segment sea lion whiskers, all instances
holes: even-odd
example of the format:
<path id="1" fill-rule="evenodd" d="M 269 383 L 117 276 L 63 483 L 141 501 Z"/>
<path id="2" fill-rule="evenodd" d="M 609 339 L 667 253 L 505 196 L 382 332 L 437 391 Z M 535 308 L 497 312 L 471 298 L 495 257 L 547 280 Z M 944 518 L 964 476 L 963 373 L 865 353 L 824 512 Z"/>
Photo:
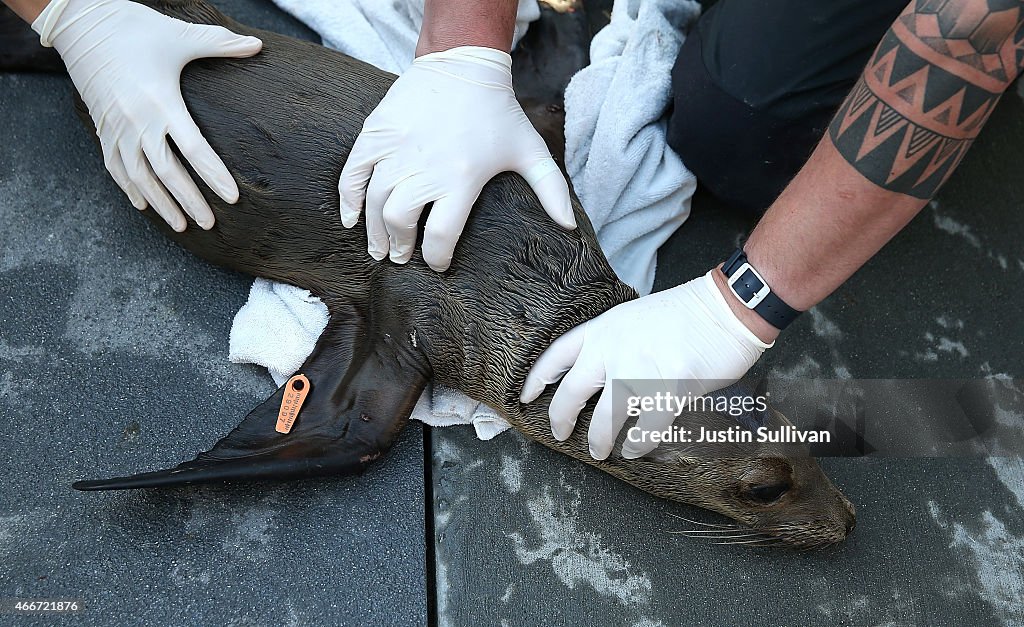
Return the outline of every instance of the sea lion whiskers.
<path id="1" fill-rule="evenodd" d="M 762 538 L 764 539 L 759 539 L 740 541 L 712 542 L 713 545 L 723 546 L 740 545 L 750 547 L 771 547 L 783 545 L 783 542 L 777 538 Z"/>
<path id="2" fill-rule="evenodd" d="M 734 545 L 732 544 L 755 546 L 773 546 L 785 543 L 781 538 L 771 535 L 770 530 L 760 530 L 748 527 L 737 526 L 731 530 L 717 530 L 713 529 L 693 530 L 677 530 L 667 532 L 676 535 L 682 535 L 691 539 L 710 541 L 711 544 L 720 545 Z"/>
<path id="3" fill-rule="evenodd" d="M 725 539 L 734 538 L 766 535 L 766 533 L 752 528 L 740 528 L 735 531 L 743 533 L 723 533 L 712 530 L 681 530 L 669 531 L 668 533 L 673 534 L 684 535 L 688 537 L 702 539 Z"/>
<path id="4" fill-rule="evenodd" d="M 718 528 L 721 529 L 734 529 L 741 528 L 741 526 L 735 523 L 725 524 L 715 524 L 693 520 L 684 517 L 670 512 L 668 514 L 671 516 L 689 523 L 701 526 Z"/>

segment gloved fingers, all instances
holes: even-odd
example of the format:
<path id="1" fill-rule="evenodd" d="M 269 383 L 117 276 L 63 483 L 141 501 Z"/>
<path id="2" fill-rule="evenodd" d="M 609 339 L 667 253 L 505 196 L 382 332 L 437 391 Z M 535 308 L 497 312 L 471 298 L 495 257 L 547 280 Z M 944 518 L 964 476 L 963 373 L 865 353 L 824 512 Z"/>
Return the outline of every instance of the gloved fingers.
<path id="1" fill-rule="evenodd" d="M 353 227 L 357 222 L 366 201 L 368 186 L 376 164 L 379 160 L 379 155 L 375 148 L 373 138 L 361 132 L 351 150 L 341 173 L 338 186 L 340 198 L 340 214 L 343 225 L 347 228 Z"/>
<path id="2" fill-rule="evenodd" d="M 389 240 L 389 254 L 391 261 L 400 264 L 406 264 L 412 256 L 416 242 L 419 220 L 427 200 L 424 200 L 423 192 L 415 177 L 410 177 L 395 185 L 384 204 L 381 212 Z"/>
<path id="3" fill-rule="evenodd" d="M 527 375 L 521 391 L 520 402 L 526 404 L 530 403 L 537 399 L 547 385 L 557 382 L 573 365 L 579 356 L 582 349 L 586 324 L 574 328 L 555 340 L 539 357 Z"/>
<path id="4" fill-rule="evenodd" d="M 603 364 L 593 362 L 582 355 L 563 377 L 551 400 L 549 411 L 552 433 L 557 440 L 562 441 L 569 437 L 574 429 L 580 412 L 592 396 L 605 386 L 605 374 Z"/>
<path id="5" fill-rule="evenodd" d="M 115 182 L 126 195 L 135 208 L 142 210 L 148 206 L 146 199 L 133 183 L 129 177 L 119 150 L 114 142 L 101 141 L 105 165 Z"/>
<path id="6" fill-rule="evenodd" d="M 425 225 L 422 249 L 424 260 L 431 269 L 440 272 L 446 271 L 450 266 L 458 240 L 461 236 L 476 198 L 460 193 L 451 195 L 435 201 Z"/>
<path id="7" fill-rule="evenodd" d="M 169 133 L 182 155 L 210 188 L 227 203 L 233 204 L 238 201 L 239 191 L 236 182 L 224 163 L 204 137 L 192 119 L 183 102 L 181 102 L 172 118 L 172 124 Z"/>
<path id="8" fill-rule="evenodd" d="M 675 416 L 672 412 L 664 411 L 643 412 L 638 419 L 636 426 L 638 428 L 636 438 L 628 439 L 623 443 L 622 456 L 627 459 L 636 459 L 646 454 L 658 447 L 658 442 L 649 437 L 652 432 L 667 430 L 675 420 Z"/>
<path id="9" fill-rule="evenodd" d="M 592 416 L 588 432 L 589 451 L 592 457 L 597 460 L 607 459 L 613 448 L 617 434 L 621 428 L 624 420 L 616 420 L 614 413 L 612 385 L 606 385 L 600 396 Z"/>
<path id="10" fill-rule="evenodd" d="M 366 190 L 366 228 L 368 243 L 368 252 L 377 262 L 385 258 L 388 254 L 390 248 L 387 227 L 383 217 L 383 207 L 390 196 L 393 189 L 393 185 L 383 171 L 375 173 L 370 180 Z"/>
<path id="11" fill-rule="evenodd" d="M 537 195 L 545 211 L 557 224 L 567 229 L 575 229 L 577 225 L 572 206 L 567 182 L 555 162 L 549 155 L 519 169 L 519 173 L 526 179 Z"/>
<path id="12" fill-rule="evenodd" d="M 179 206 L 204 230 L 212 229 L 215 219 L 212 210 L 191 177 L 171 150 L 169 145 L 163 137 L 156 137 L 143 141 L 143 150 L 153 171 L 166 190 L 173 196 Z"/>
<path id="13" fill-rule="evenodd" d="M 182 232 L 187 228 L 187 223 L 182 213 L 155 176 L 141 150 L 132 150 L 125 162 L 126 170 L 132 182 L 145 197 L 150 206 L 177 232 Z M 126 152 L 122 150 L 122 157 Z"/>
<path id="14" fill-rule="evenodd" d="M 256 37 L 239 35 L 221 26 L 188 24 L 182 38 L 195 43 L 195 51 L 192 58 L 216 57 L 233 58 L 243 58 L 253 56 L 262 49 L 262 41 Z"/>

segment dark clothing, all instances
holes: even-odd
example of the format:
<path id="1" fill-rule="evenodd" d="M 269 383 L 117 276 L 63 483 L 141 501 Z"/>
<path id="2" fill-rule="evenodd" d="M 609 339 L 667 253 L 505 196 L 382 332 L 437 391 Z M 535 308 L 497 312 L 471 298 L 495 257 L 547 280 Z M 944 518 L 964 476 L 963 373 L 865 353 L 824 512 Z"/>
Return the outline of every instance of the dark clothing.
<path id="1" fill-rule="evenodd" d="M 673 70 L 674 103 L 668 126 L 668 142 L 705 187 L 722 200 L 740 209 L 763 213 L 802 166 L 825 131 L 836 109 L 856 82 L 881 37 L 905 7 L 908 0 L 719 0 L 702 16 L 681 49 Z"/>

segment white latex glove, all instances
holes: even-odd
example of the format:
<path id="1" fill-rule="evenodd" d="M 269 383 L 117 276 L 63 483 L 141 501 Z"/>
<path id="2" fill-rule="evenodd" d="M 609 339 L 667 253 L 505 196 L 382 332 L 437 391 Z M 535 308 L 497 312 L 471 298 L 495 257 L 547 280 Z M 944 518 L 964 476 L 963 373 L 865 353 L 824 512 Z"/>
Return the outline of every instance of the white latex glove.
<path id="1" fill-rule="evenodd" d="M 571 229 L 576 227 L 566 182 L 544 143 L 516 100 L 512 87 L 511 58 L 507 53 L 487 47 L 459 47 L 421 56 L 401 75 L 366 121 L 340 176 L 341 221 L 348 229 L 356 224 L 365 202 L 369 254 L 378 261 L 388 254 L 395 263 L 405 263 L 411 258 L 417 235 L 417 224 L 426 203 L 434 204 L 424 229 L 422 252 L 427 265 L 439 272 L 447 269 L 472 207 L 486 182 L 503 171 L 519 172 L 533 188 L 547 213 L 561 226 Z"/>
<path id="2" fill-rule="evenodd" d="M 197 186 L 169 147 L 168 136 L 211 189 L 230 204 L 238 200 L 238 187 L 224 164 L 206 141 L 187 110 L 180 91 L 180 74 L 187 62 L 204 57 L 247 57 L 256 54 L 262 47 L 260 39 L 236 35 L 223 27 L 185 23 L 128 0 L 52 0 L 32 24 L 43 45 L 53 47 L 59 52 L 94 121 L 108 171 L 135 207 L 141 210 L 151 205 L 175 231 L 184 231 L 187 224 L 181 208 L 204 229 L 212 228 L 215 216 Z"/>
<path id="3" fill-rule="evenodd" d="M 611 381 L 624 379 L 673 380 L 674 394 L 698 397 L 730 384 L 742 377 L 770 345 L 757 338 L 732 312 L 710 273 L 683 285 L 619 305 L 560 337 L 542 354 L 528 375 L 521 393 L 522 403 L 532 402 L 542 393 L 546 385 L 562 380 L 553 397 L 549 409 L 552 431 L 557 440 L 566 440 L 574 429 L 579 413 L 592 396 L 603 389 L 591 421 L 588 436 L 591 455 L 596 459 L 607 459 L 627 416 L 613 414 Z M 669 413 L 643 413 L 636 424 L 644 431 L 661 431 L 671 425 L 675 417 Z M 638 458 L 657 447 L 653 442 L 634 443 L 627 439 L 621 452 L 626 459 Z"/>

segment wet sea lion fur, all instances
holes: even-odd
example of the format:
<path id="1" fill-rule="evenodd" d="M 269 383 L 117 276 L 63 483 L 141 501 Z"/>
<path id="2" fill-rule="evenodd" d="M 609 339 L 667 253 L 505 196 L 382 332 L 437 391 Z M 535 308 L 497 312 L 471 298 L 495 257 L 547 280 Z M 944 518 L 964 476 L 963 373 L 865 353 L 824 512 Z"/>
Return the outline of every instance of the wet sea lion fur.
<path id="1" fill-rule="evenodd" d="M 486 186 L 471 214 L 450 269 L 442 274 L 428 269 L 418 251 L 404 267 L 369 258 L 364 224 L 345 230 L 339 219 L 337 180 L 362 124 L 396 77 L 325 47 L 237 24 L 200 0 L 167 0 L 142 3 L 186 21 L 221 25 L 263 39 L 263 51 L 249 60 L 197 60 L 182 73 L 182 92 L 196 123 L 238 180 L 241 200 L 231 207 L 203 188 L 218 222 L 207 232 L 190 223 L 185 233 L 175 233 L 152 211 L 145 212 L 166 236 L 210 263 L 309 289 L 328 306 L 331 320 L 301 370 L 312 386 L 291 434 L 274 431 L 284 389 L 279 389 L 209 451 L 173 469 L 74 484 L 80 490 L 127 489 L 232 480 L 272 480 L 355 473 L 382 456 L 403 428 L 427 381 L 447 385 L 495 408 L 516 428 L 534 440 L 602 470 L 656 496 L 704 507 L 731 517 L 772 541 L 805 548 L 842 541 L 853 526 L 854 509 L 809 456 L 790 456 L 766 443 L 753 455 L 713 459 L 690 457 L 679 447 L 666 443 L 644 458 L 626 461 L 615 452 L 607 461 L 591 459 L 586 434 L 593 402 L 584 410 L 572 438 L 560 443 L 552 437 L 546 412 L 554 387 L 526 406 L 517 398 L 526 374 L 540 353 L 562 333 L 638 295 L 615 277 L 576 198 L 573 203 L 579 229 L 564 232 L 548 218 L 528 184 L 516 174 L 501 174 Z M 736 420 L 724 415 L 690 412 L 679 419 L 692 425 L 733 426 Z M 785 424 L 785 417 L 769 411 L 769 423 Z"/>

